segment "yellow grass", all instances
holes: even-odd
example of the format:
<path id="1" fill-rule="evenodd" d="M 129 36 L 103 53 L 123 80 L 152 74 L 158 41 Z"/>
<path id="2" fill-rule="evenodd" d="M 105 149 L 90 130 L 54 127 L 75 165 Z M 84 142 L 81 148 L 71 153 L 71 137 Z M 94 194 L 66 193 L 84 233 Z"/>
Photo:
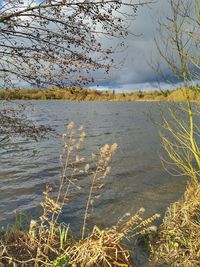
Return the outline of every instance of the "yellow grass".
<path id="1" fill-rule="evenodd" d="M 84 88 L 74 87 L 68 87 L 61 89 L 56 87 L 43 89 L 22 89 L 4 90 L 0 90 L 0 99 L 6 99 L 35 100 L 50 100 L 54 99 L 59 100 L 84 101 L 181 101 L 185 101 L 185 97 L 181 88 L 177 88 L 176 90 L 170 90 L 172 91 L 167 90 L 163 91 L 156 90 L 148 91 L 138 91 L 127 93 L 122 93 L 114 92 L 111 90 L 106 91 L 94 90 Z M 189 94 L 192 101 L 200 101 L 200 90 L 196 87 L 188 89 Z"/>
<path id="2" fill-rule="evenodd" d="M 154 260 L 164 263 L 168 264 L 169 266 L 194 267 L 198 267 L 200 263 L 200 197 L 200 184 L 194 184 L 190 183 L 187 187 L 186 191 L 182 200 L 176 202 L 169 207 L 163 221 L 159 235 L 159 239 L 154 246 Z"/>

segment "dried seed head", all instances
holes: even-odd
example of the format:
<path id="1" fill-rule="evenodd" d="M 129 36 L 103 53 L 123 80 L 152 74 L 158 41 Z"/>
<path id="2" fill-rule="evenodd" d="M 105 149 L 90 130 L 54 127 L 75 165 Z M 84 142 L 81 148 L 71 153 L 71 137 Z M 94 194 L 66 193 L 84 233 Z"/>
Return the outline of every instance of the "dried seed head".
<path id="1" fill-rule="evenodd" d="M 112 144 L 110 148 L 110 152 L 111 154 L 115 152 L 117 149 L 118 145 L 115 143 L 113 144 Z"/>
<path id="2" fill-rule="evenodd" d="M 106 153 L 109 149 L 109 145 L 107 144 L 106 143 L 103 147 L 102 146 L 100 150 L 102 154 L 106 154 Z"/>
<path id="3" fill-rule="evenodd" d="M 80 142 L 83 142 L 86 135 L 84 131 L 80 133 Z"/>
<path id="4" fill-rule="evenodd" d="M 73 129 L 74 125 L 74 122 L 72 121 L 70 121 L 67 126 L 67 129 Z"/>
<path id="5" fill-rule="evenodd" d="M 82 125 L 81 124 L 78 130 L 81 131 L 84 129 L 84 126 Z"/>
<path id="6" fill-rule="evenodd" d="M 63 133 L 62 136 L 63 139 L 66 138 L 67 134 L 66 136 L 66 133 Z"/>
<path id="7" fill-rule="evenodd" d="M 84 170 L 85 168 L 85 172 L 87 172 L 89 170 L 90 166 L 89 164 L 86 164 Z"/>
<path id="8" fill-rule="evenodd" d="M 144 209 L 143 207 L 139 209 L 139 213 L 144 213 L 145 211 L 145 207 Z"/>

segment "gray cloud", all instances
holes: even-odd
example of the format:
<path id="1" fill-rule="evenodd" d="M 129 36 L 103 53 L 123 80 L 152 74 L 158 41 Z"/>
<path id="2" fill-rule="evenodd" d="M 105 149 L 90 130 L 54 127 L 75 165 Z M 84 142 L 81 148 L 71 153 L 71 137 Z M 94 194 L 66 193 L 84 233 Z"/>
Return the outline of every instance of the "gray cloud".
<path id="1" fill-rule="evenodd" d="M 159 60 L 159 54 L 155 45 L 154 38 L 157 32 L 156 30 L 158 27 L 158 20 L 167 16 L 170 12 L 167 0 L 157 0 L 156 2 L 148 6 L 144 6 L 139 8 L 136 19 L 131 22 L 130 31 L 134 34 L 130 34 L 125 41 L 125 46 L 127 49 L 122 53 L 118 53 L 114 55 L 115 62 L 120 62 L 125 60 L 123 66 L 117 70 L 112 70 L 106 80 L 101 70 L 94 74 L 98 82 L 99 88 L 104 89 L 115 89 L 121 91 L 125 91 L 143 89 L 153 89 L 157 87 L 157 81 L 160 80 L 161 84 L 165 87 L 169 88 L 169 85 L 165 84 L 161 77 L 158 77 L 158 75 L 152 68 L 149 63 L 152 57 L 155 62 Z M 106 47 L 115 46 L 117 40 L 111 42 L 106 38 L 103 42 Z M 163 66 L 166 74 L 170 71 L 167 66 Z M 32 0 L 26 0 L 27 4 Z M 96 87 L 95 85 L 91 85 L 92 87 Z"/>
<path id="2" fill-rule="evenodd" d="M 159 55 L 155 45 L 154 38 L 156 34 L 158 26 L 158 20 L 163 17 L 169 14 L 169 8 L 166 0 L 158 0 L 157 2 L 147 7 L 143 7 L 138 10 L 137 18 L 133 21 L 130 30 L 135 35 L 129 35 L 125 42 L 127 48 L 125 52 L 119 55 L 115 55 L 115 60 L 119 61 L 123 58 L 125 58 L 125 62 L 121 69 L 117 71 L 112 71 L 108 80 L 100 83 L 100 89 L 103 85 L 108 88 L 113 88 L 121 90 L 119 91 L 126 90 L 124 91 L 139 89 L 151 89 L 156 87 L 157 85 L 158 78 L 161 78 L 155 72 L 150 65 L 151 58 L 153 57 L 153 60 L 158 61 L 159 59 Z M 168 71 L 167 66 L 165 71 Z"/>

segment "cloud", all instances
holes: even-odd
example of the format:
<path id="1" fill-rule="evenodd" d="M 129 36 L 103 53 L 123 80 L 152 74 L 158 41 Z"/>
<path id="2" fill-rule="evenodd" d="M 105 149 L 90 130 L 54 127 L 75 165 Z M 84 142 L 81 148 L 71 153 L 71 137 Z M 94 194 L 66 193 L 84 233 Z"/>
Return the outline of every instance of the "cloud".
<path id="1" fill-rule="evenodd" d="M 161 58 L 154 40 L 155 38 L 160 41 L 159 45 L 163 50 L 167 47 L 163 46 L 162 37 L 158 32 L 159 25 L 158 21 L 169 23 L 169 19 L 165 19 L 171 17 L 171 9 L 168 0 L 157 0 L 156 2 L 148 7 L 144 6 L 138 10 L 137 18 L 132 22 L 130 30 L 133 33 L 139 36 L 129 35 L 125 42 L 126 42 L 127 50 L 121 55 L 116 55 L 115 57 L 116 61 L 120 61 L 122 57 L 126 58 L 124 65 L 120 70 L 111 72 L 108 81 L 101 82 L 101 86 L 121 91 L 152 89 L 158 88 L 162 85 L 162 88 L 171 88 L 175 86 L 180 86 L 181 82 L 173 75 L 171 70 L 168 65 L 161 61 Z M 190 53 L 197 58 L 199 57 L 199 49 L 194 42 L 195 41 L 188 42 L 188 37 L 187 33 L 182 35 L 182 40 L 185 40 L 185 50 L 189 49 Z M 162 71 L 164 74 L 172 83 L 167 83 L 163 76 L 154 71 L 151 60 L 155 63 L 161 63 Z M 192 2 L 188 11 L 191 15 L 195 15 L 195 9 Z M 196 69 L 195 66 L 189 63 L 192 71 L 195 72 L 199 75 L 199 69 Z M 178 66 L 179 59 L 177 54 L 175 51 L 173 58 Z M 189 27 L 188 19 L 183 26 L 185 27 Z M 191 1 L 186 0 L 182 2 L 187 4 Z M 199 27 L 194 30 L 199 34 Z M 195 80 L 192 82 L 195 83 L 199 81 Z M 163 31 L 162 34 L 166 34 Z"/>
<path id="2" fill-rule="evenodd" d="M 113 88 L 121 90 L 123 89 L 127 91 L 129 86 L 129 90 L 140 89 L 146 89 L 155 88 L 157 84 L 158 78 L 162 82 L 162 78 L 158 76 L 149 64 L 152 56 L 155 61 L 159 61 L 159 54 L 155 45 L 154 38 L 156 34 L 156 30 L 158 26 L 158 21 L 160 17 L 163 17 L 169 14 L 169 8 L 167 2 L 169 1 L 158 0 L 157 2 L 148 6 L 139 8 L 138 13 L 136 19 L 131 23 L 130 31 L 134 34 L 130 34 L 126 40 L 125 39 L 125 44 L 127 48 L 122 54 L 118 54 L 114 57 L 116 62 L 121 61 L 124 57 L 125 62 L 120 70 L 115 70 L 111 71 L 109 78 L 107 81 L 100 82 L 100 86 L 104 86 L 109 88 Z M 168 72 L 169 71 L 165 65 L 165 71 Z"/>
<path id="3" fill-rule="evenodd" d="M 158 20 L 161 18 L 165 18 L 170 12 L 169 6 L 167 0 L 158 0 L 151 5 L 140 7 L 138 10 L 137 16 L 131 23 L 130 30 L 131 34 L 124 40 L 126 49 L 123 53 L 115 53 L 114 58 L 116 64 L 124 60 L 124 63 L 121 68 L 111 70 L 109 77 L 104 77 L 103 71 L 97 71 L 94 75 L 100 88 L 107 89 L 115 89 L 121 91 L 125 91 L 143 89 L 153 89 L 157 87 L 159 80 L 163 86 L 167 88 L 169 87 L 158 74 L 154 71 L 150 65 L 151 57 L 155 62 L 159 61 L 159 54 L 155 45 L 154 38 L 157 32 L 158 24 Z M 105 47 L 115 46 L 117 40 L 110 40 L 105 38 L 103 41 Z M 24 0 L 24 4 L 31 4 L 39 0 Z M 168 66 L 164 66 L 165 74 L 170 74 Z M 96 87 L 96 84 L 90 86 Z"/>

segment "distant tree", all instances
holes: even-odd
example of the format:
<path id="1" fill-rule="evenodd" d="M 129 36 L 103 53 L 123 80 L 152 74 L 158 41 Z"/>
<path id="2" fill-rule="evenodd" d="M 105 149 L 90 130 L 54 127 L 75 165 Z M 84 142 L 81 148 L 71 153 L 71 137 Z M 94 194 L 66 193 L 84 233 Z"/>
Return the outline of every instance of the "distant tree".
<path id="1" fill-rule="evenodd" d="M 5 87 L 13 87 L 13 84 L 22 81 L 35 85 L 45 86 L 48 84 L 62 86 L 70 83 L 83 84 L 93 81 L 93 76 L 91 72 L 102 69 L 107 73 L 113 64 L 112 54 L 121 46 L 123 46 L 123 41 L 128 34 L 128 29 L 130 25 L 130 20 L 135 17 L 138 7 L 144 5 L 143 1 L 138 2 L 130 0 L 52 0 L 4 0 L 0 2 L 0 86 Z M 105 38 L 119 38 L 116 47 L 109 46 Z"/>
<path id="2" fill-rule="evenodd" d="M 140 89 L 137 94 L 137 95 L 140 99 L 144 97 L 144 94 Z"/>

